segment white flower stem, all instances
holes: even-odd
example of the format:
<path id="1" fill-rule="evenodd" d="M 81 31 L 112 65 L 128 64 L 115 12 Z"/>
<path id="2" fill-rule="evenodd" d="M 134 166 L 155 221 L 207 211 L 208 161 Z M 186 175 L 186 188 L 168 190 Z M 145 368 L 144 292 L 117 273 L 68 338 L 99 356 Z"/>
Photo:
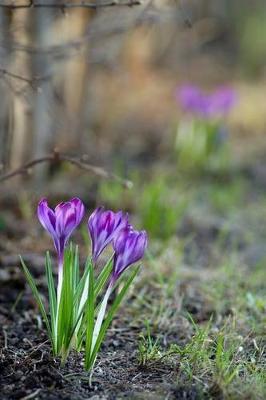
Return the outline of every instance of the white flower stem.
<path id="1" fill-rule="evenodd" d="M 108 301 L 109 298 L 112 291 L 112 285 L 109 285 L 107 289 L 101 304 L 97 318 L 94 328 L 93 333 L 91 349 L 91 355 L 93 351 L 95 345 L 101 328 L 105 313 Z"/>
<path id="2" fill-rule="evenodd" d="M 58 275 L 57 294 L 57 308 L 56 312 L 55 329 L 55 345 L 57 353 L 58 351 L 58 347 L 57 349 L 58 341 L 58 328 L 59 312 L 59 308 L 60 304 L 61 296 L 63 281 L 63 259 L 59 259 L 58 266 Z"/>
<path id="3" fill-rule="evenodd" d="M 58 277 L 57 294 L 57 302 L 59 305 L 60 301 L 62 288 L 63 282 L 63 260 L 59 260 L 58 269 Z"/>
<path id="4" fill-rule="evenodd" d="M 89 279 L 89 274 L 86 278 L 86 279 L 82 293 L 82 294 L 80 302 L 78 309 L 77 317 L 79 316 L 85 304 L 88 297 Z M 79 321 L 77 324 L 75 331 L 76 335 L 78 333 L 81 323 L 82 318 L 81 317 Z"/>

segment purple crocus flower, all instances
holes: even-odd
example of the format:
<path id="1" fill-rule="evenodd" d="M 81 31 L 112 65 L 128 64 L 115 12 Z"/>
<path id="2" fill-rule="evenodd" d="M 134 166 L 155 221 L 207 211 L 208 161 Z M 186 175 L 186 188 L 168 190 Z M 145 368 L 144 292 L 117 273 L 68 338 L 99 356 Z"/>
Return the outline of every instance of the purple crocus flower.
<path id="1" fill-rule="evenodd" d="M 88 222 L 88 229 L 91 237 L 92 247 L 92 258 L 95 263 L 102 252 L 110 242 L 114 239 L 121 229 L 124 229 L 128 224 L 128 215 L 123 213 L 122 211 L 115 213 L 109 210 L 104 211 L 104 207 L 99 207 L 90 215 Z"/>
<path id="2" fill-rule="evenodd" d="M 113 242 L 113 246 L 115 251 L 113 273 L 111 283 L 112 284 L 116 281 L 126 268 L 138 261 L 143 257 L 146 248 L 148 243 L 147 235 L 146 231 L 140 231 L 134 230 L 129 224 L 126 228 L 119 232 L 119 233 L 115 238 Z"/>
<path id="3" fill-rule="evenodd" d="M 196 86 L 190 85 L 184 85 L 176 91 L 176 97 L 185 111 L 190 113 L 195 114 L 205 119 L 212 118 L 223 115 L 227 114 L 231 110 L 234 105 L 236 101 L 236 93 L 232 88 L 224 86 L 219 88 L 215 91 L 211 93 L 206 93 Z"/>
<path id="4" fill-rule="evenodd" d="M 232 88 L 224 86 L 225 87 L 221 87 L 217 90 L 211 95 L 209 97 L 209 109 L 208 111 L 209 115 L 213 115 L 220 114 L 224 115 L 230 112 L 236 101 L 236 94 L 234 90 Z"/>
<path id="5" fill-rule="evenodd" d="M 201 113 L 203 110 L 205 105 L 203 99 L 204 101 L 203 96 L 201 91 L 197 86 L 189 85 L 185 85 L 176 90 L 176 97 L 177 101 L 179 101 L 184 110 L 184 111 Z"/>
<path id="6" fill-rule="evenodd" d="M 63 258 L 64 249 L 68 241 L 70 236 L 75 228 L 79 225 L 84 215 L 84 206 L 81 200 L 77 198 L 74 198 L 67 202 L 63 202 L 57 205 L 54 210 L 49 207 L 46 199 L 42 199 L 39 203 L 37 213 L 39 220 L 43 227 L 49 232 L 53 239 L 55 248 L 56 248 L 58 254 L 59 260 L 62 260 Z"/>
<path id="7" fill-rule="evenodd" d="M 77 198 L 74 198 L 67 202 L 63 202 L 57 205 L 54 210 L 49 207 L 46 199 L 43 199 L 39 202 L 37 212 L 38 218 L 43 227 L 47 230 L 52 237 L 58 256 L 59 265 L 58 278 L 58 291 L 60 294 L 62 282 L 63 264 L 64 250 L 73 231 L 80 223 L 84 215 L 84 206 L 81 200 Z"/>

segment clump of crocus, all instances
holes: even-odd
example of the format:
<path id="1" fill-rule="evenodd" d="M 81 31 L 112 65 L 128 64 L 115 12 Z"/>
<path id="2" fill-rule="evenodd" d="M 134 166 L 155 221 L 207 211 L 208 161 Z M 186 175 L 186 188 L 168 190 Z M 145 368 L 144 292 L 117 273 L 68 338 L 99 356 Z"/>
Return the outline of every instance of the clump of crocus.
<path id="1" fill-rule="evenodd" d="M 45 264 L 49 297 L 49 314 L 46 310 L 33 278 L 22 259 L 22 264 L 26 277 L 35 297 L 47 328 L 54 355 L 60 355 L 63 363 L 72 348 L 79 351 L 85 349 L 85 366 L 87 370 L 91 370 L 95 362 L 101 344 L 114 315 L 137 273 L 139 268 L 133 270 L 122 284 L 113 301 L 108 305 L 110 296 L 125 270 L 143 257 L 147 244 L 147 235 L 145 231 L 136 231 L 129 223 L 128 215 L 121 211 L 115 212 L 99 207 L 93 212 L 88 221 L 88 230 L 91 240 L 91 253 L 88 257 L 82 272 L 80 274 L 78 248 L 68 244 L 72 233 L 79 225 L 84 215 L 85 208 L 80 199 L 74 198 L 68 202 L 59 204 L 54 210 L 49 207 L 46 199 L 42 199 L 38 205 L 37 214 L 40 222 L 52 237 L 57 254 L 58 265 L 57 286 L 54 281 L 50 255 L 47 251 Z M 113 255 L 101 270 L 96 275 L 97 260 L 108 245 L 113 247 Z"/>
<path id="2" fill-rule="evenodd" d="M 186 85 L 181 87 L 176 90 L 176 97 L 184 111 L 188 113 L 192 116 L 204 119 L 214 119 L 218 118 L 223 117 L 229 113 L 235 104 L 236 100 L 236 93 L 231 87 L 223 86 L 210 93 L 205 92 L 198 87 L 193 85 Z"/>
<path id="3" fill-rule="evenodd" d="M 211 92 L 206 92 L 194 85 L 185 85 L 176 89 L 175 96 L 184 113 L 178 124 L 176 139 L 176 148 L 178 152 L 179 161 L 182 166 L 196 167 L 217 166 L 224 166 L 228 163 L 229 159 L 227 136 L 227 131 L 224 125 L 224 120 L 236 103 L 236 93 L 233 88 L 226 86 L 222 86 Z"/>

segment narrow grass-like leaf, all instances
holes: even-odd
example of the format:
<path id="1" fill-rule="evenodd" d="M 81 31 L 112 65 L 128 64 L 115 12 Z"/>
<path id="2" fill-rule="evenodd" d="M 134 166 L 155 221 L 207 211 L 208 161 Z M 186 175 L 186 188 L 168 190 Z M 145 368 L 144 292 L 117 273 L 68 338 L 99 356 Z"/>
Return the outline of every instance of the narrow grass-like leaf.
<path id="1" fill-rule="evenodd" d="M 77 285 L 74 296 L 74 305 L 76 305 L 80 302 L 85 285 L 89 272 L 91 262 L 91 258 L 87 258 L 83 274 Z"/>
<path id="2" fill-rule="evenodd" d="M 51 327 L 47 316 L 47 314 L 41 298 L 38 290 L 36 286 L 33 278 L 23 260 L 21 256 L 20 255 L 20 259 L 24 273 L 26 277 L 28 283 L 33 293 L 35 299 L 37 303 L 42 316 L 45 322 L 50 340 L 52 344 L 53 350 L 55 352 L 54 343 Z"/>
<path id="3" fill-rule="evenodd" d="M 63 280 L 62 289 L 59 307 L 58 324 L 58 351 L 60 351 L 62 355 L 63 363 L 69 351 L 69 347 L 70 343 L 69 338 L 72 330 L 73 320 L 73 289 L 72 285 L 73 283 L 72 276 L 73 254 L 73 250 L 74 249 L 70 248 L 65 250 L 63 271 Z"/>
<path id="4" fill-rule="evenodd" d="M 54 336 L 55 333 L 54 328 L 55 330 L 56 313 L 57 303 L 56 294 L 53 275 L 52 270 L 51 260 L 49 252 L 47 252 L 46 255 L 45 264 L 47 281 L 49 298 L 49 304 L 51 319 L 51 328 Z"/>
<path id="5" fill-rule="evenodd" d="M 79 253 L 78 246 L 75 246 L 74 258 L 73 263 L 73 290 L 75 294 L 76 290 L 76 289 L 78 285 L 80 279 L 79 278 Z"/>
<path id="6" fill-rule="evenodd" d="M 93 366 L 97 356 L 98 351 L 105 336 L 107 330 L 114 316 L 114 315 L 127 292 L 130 286 L 138 272 L 140 267 L 136 267 L 129 276 L 125 283 L 123 287 L 117 296 L 109 310 L 107 315 L 103 323 L 98 336 L 94 347 L 91 354 L 90 358 L 86 364 L 85 366 L 87 370 L 90 370 Z"/>
<path id="7" fill-rule="evenodd" d="M 112 267 L 113 255 L 108 262 L 106 264 L 97 278 L 95 284 L 95 298 L 96 298 L 106 283 L 109 277 L 112 270 Z"/>
<path id="8" fill-rule="evenodd" d="M 80 334 L 78 326 L 80 326 L 80 322 L 83 318 L 84 314 L 88 304 L 88 298 L 87 300 L 81 309 L 77 316 L 73 326 L 72 329 L 70 337 L 72 338 L 74 335 L 75 331 L 77 331 L 77 338 L 79 344 L 80 340 L 79 341 Z M 84 335 L 82 335 L 82 340 L 84 337 Z"/>
<path id="9" fill-rule="evenodd" d="M 98 313 L 97 318 L 93 332 L 92 343 L 92 348 L 93 348 L 97 340 L 102 324 L 106 311 L 108 300 L 113 289 L 110 285 L 107 289 L 103 299 L 100 305 Z"/>
<path id="10" fill-rule="evenodd" d="M 90 358 L 92 342 L 94 327 L 94 305 L 95 301 L 94 290 L 94 273 L 92 264 L 90 264 L 89 275 L 88 299 L 86 318 L 87 324 L 86 330 L 86 334 L 85 355 L 86 353 L 85 360 L 85 366 L 89 365 L 90 361 Z"/>

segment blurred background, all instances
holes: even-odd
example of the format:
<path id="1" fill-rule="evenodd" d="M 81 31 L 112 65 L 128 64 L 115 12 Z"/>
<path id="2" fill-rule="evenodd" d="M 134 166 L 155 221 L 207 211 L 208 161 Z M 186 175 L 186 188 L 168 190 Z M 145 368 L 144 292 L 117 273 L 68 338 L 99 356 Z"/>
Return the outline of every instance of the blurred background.
<path id="1" fill-rule="evenodd" d="M 134 339 L 130 340 L 127 332 L 144 330 L 138 353 L 151 355 L 152 369 L 146 369 L 146 379 L 130 367 L 128 375 L 133 386 L 139 381 L 148 391 L 153 374 L 156 381 L 156 390 L 142 396 L 137 388 L 136 398 L 158 398 L 158 384 L 163 392 L 162 398 L 199 398 L 209 387 L 210 398 L 265 399 L 265 344 L 266 177 L 266 0 L 0 0 L 0 316 L 0 326 L 9 326 L 2 341 L 5 354 L 11 354 L 3 363 L 5 384 L 7 379 L 20 390 L 24 375 L 31 390 L 7 398 L 45 398 L 47 392 L 33 392 L 32 377 L 46 375 L 41 363 L 38 375 L 35 371 L 40 355 L 36 344 L 36 362 L 29 364 L 28 358 L 34 351 L 23 353 L 20 348 L 27 338 L 41 337 L 31 294 L 27 288 L 17 253 L 22 255 L 45 294 L 43 255 L 49 248 L 55 264 L 55 254 L 51 240 L 37 220 L 36 210 L 39 199 L 46 196 L 50 206 L 77 196 L 85 203 L 87 214 L 80 228 L 73 236 L 74 243 L 79 243 L 82 266 L 87 256 L 89 244 L 86 223 L 89 214 L 94 207 L 102 205 L 109 209 L 128 211 L 134 228 L 148 230 L 149 244 L 143 270 L 134 295 L 129 300 L 129 312 L 122 313 L 121 347 L 115 343 L 114 358 L 106 351 L 108 365 L 118 365 L 117 351 L 124 350 L 122 368 L 128 354 L 135 354 Z M 178 360 L 184 356 L 184 368 L 176 364 L 173 371 L 165 364 L 165 374 L 154 363 L 163 358 L 160 346 L 171 351 L 170 344 L 188 343 L 188 353 L 179 351 Z M 119 380 L 119 373 L 106 376 L 101 364 L 99 383 L 110 395 L 115 385 L 126 388 L 125 397 L 130 396 L 129 385 Z M 229 329 L 234 344 L 226 354 L 217 333 Z M 49 154 L 51 161 L 20 169 L 21 173 L 10 177 L 10 171 Z M 190 390 L 186 396 L 184 389 L 165 395 L 169 379 L 173 379 L 169 388 L 184 384 Z M 236 385 L 227 397 L 220 396 L 217 387 L 227 388 L 232 383 Z M 206 361 L 202 354 L 206 342 L 211 346 Z M 30 320 L 39 330 L 28 336 Z M 33 372 L 17 374 L 19 364 Z M 208 325 L 207 330 L 198 330 L 194 322 Z M 67 376 L 60 373 L 64 390 Z M 15 309 L 26 317 L 22 323 Z M 198 396 L 194 390 L 199 385 L 203 387 Z M 87 383 L 81 379 L 82 390 L 80 399 Z M 56 386 L 48 380 L 52 392 Z M 210 326 L 213 337 L 207 338 Z M 134 184 L 125 186 L 125 179 Z M 63 155 L 69 162 L 61 162 Z M 72 379 L 68 384 L 76 388 Z M 93 169 L 91 165 L 105 169 Z"/>
<path id="2" fill-rule="evenodd" d="M 260 209 L 264 210 L 266 177 L 266 89 L 266 5 L 264 1 L 254 1 L 202 0 L 144 0 L 140 3 L 127 0 L 117 2 L 97 1 L 98 8 L 85 7 L 78 0 L 36 1 L 30 8 L 27 0 L 0 0 L 0 162 L 2 176 L 27 162 L 52 153 L 55 149 L 61 154 L 104 168 L 108 172 L 133 182 L 133 189 L 129 189 L 116 180 L 99 179 L 98 175 L 64 163 L 51 162 L 43 163 L 3 183 L 0 198 L 2 210 L 11 209 L 10 219 L 6 211 L 1 213 L 0 230 L 13 232 L 17 230 L 16 217 L 27 224 L 35 222 L 35 208 L 40 197 L 48 197 L 52 203 L 74 196 L 80 196 L 90 209 L 101 203 L 108 207 L 125 209 L 134 214 L 140 227 L 146 228 L 151 237 L 165 240 L 195 231 L 195 218 L 200 218 L 199 225 L 205 224 L 208 215 L 207 229 L 212 232 L 213 224 L 223 231 L 224 219 L 229 221 L 233 231 L 241 222 L 243 231 L 251 224 L 235 213 L 237 208 L 245 209 L 245 200 L 254 209 L 255 192 L 250 192 L 250 184 L 258 183 L 257 187 L 262 196 Z M 185 85 L 196 88 L 207 96 L 225 87 L 234 92 L 236 100 L 230 110 L 219 117 L 199 118 L 184 106 L 177 93 Z M 253 228 L 257 233 L 257 221 Z"/>
<path id="3" fill-rule="evenodd" d="M 230 131 L 230 138 L 238 156 L 245 157 L 265 145 L 266 117 L 266 96 L 265 92 L 266 70 L 266 3 L 261 0 L 248 1 L 210 0 L 142 1 L 140 5 L 100 7 L 96 9 L 59 7 L 15 7 L 27 5 L 27 0 L 7 1 L 0 0 L 0 90 L 1 98 L 0 121 L 0 160 L 2 172 L 18 166 L 24 162 L 48 153 L 55 148 L 64 153 L 80 156 L 87 153 L 89 161 L 111 170 L 123 169 L 123 175 L 130 167 L 143 166 L 169 158 L 175 138 L 176 125 L 182 116 L 182 111 L 175 98 L 175 88 L 185 82 L 196 84 L 207 90 L 226 84 L 232 86 L 237 91 L 238 101 L 227 121 Z M 49 166 L 41 166 L 36 173 L 39 181 L 47 177 Z M 60 0 L 52 2 L 58 5 L 66 3 Z M 34 3 L 45 4 L 45 0 Z"/>

